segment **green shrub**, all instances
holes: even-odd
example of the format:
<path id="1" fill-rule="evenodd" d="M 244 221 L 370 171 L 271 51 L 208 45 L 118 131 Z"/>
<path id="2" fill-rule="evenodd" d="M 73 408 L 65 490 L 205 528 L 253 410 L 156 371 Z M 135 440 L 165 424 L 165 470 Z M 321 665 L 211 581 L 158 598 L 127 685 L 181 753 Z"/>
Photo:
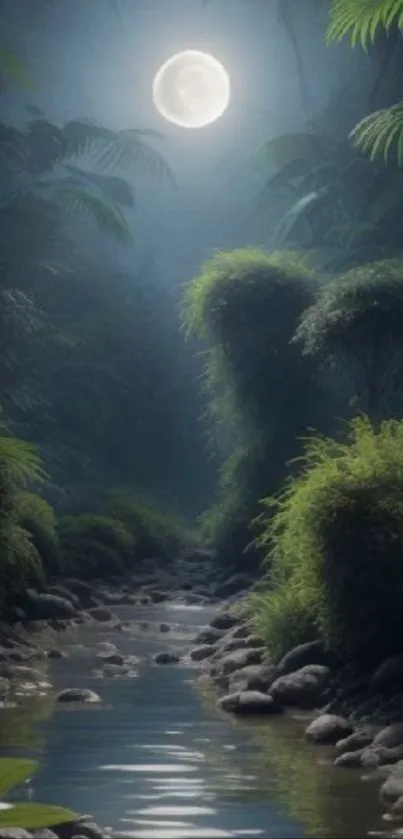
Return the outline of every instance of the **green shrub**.
<path id="1" fill-rule="evenodd" d="M 403 335 L 401 327 L 403 314 L 403 261 L 387 259 L 355 267 L 339 277 L 325 284 L 312 307 L 305 312 L 296 334 L 296 339 L 302 342 L 305 353 L 316 357 L 323 363 L 327 362 L 333 370 L 346 374 L 353 387 L 356 410 L 364 410 L 373 422 L 401 415 L 402 401 Z"/>
<path id="2" fill-rule="evenodd" d="M 25 491 L 17 494 L 15 498 L 15 505 L 20 525 L 31 535 L 33 544 L 41 559 L 46 574 L 54 575 L 61 571 L 61 559 L 57 528 L 57 520 L 53 509 L 47 501 L 35 493 Z"/>
<path id="3" fill-rule="evenodd" d="M 311 426 L 322 428 L 327 405 L 316 374 L 316 362 L 305 356 L 292 340 L 302 313 L 313 303 L 319 282 L 304 264 L 300 254 L 289 252 L 267 253 L 259 249 L 247 248 L 217 254 L 205 263 L 198 274 L 185 288 L 183 312 L 184 324 L 188 332 L 209 345 L 205 353 L 205 385 L 217 443 L 224 460 L 217 502 L 203 518 L 203 529 L 207 530 L 221 562 L 239 565 L 256 560 L 256 555 L 245 558 L 244 549 L 250 540 L 249 523 L 258 514 L 258 499 L 276 491 L 288 473 L 287 462 L 301 451 L 298 440 Z"/>
<path id="4" fill-rule="evenodd" d="M 296 645 L 317 639 L 318 633 L 318 628 L 315 624 L 309 603 L 303 603 L 303 592 L 297 591 L 285 583 L 273 589 L 269 586 L 266 590 L 254 592 L 247 597 L 247 605 L 251 611 L 253 624 L 256 631 L 264 640 L 275 662 L 280 661 L 283 656 Z"/>
<path id="5" fill-rule="evenodd" d="M 160 556 L 167 559 L 175 559 L 183 550 L 187 546 L 195 542 L 195 536 L 184 527 L 179 520 L 151 505 L 124 488 L 117 488 L 105 494 L 102 506 L 102 512 L 121 521 L 134 538 L 136 545 L 136 558 L 143 559 Z"/>
<path id="6" fill-rule="evenodd" d="M 125 569 L 133 560 L 135 551 L 135 542 L 132 535 L 122 522 L 115 518 L 90 514 L 63 517 L 59 520 L 58 528 L 63 560 L 63 569 L 70 574 L 89 579 L 97 577 L 104 577 L 123 573 Z"/>
<path id="7" fill-rule="evenodd" d="M 3 607 L 10 603 L 16 590 L 20 589 L 33 581 L 43 577 L 43 570 L 40 556 L 30 535 L 20 522 L 17 501 L 20 491 L 29 485 L 40 482 L 45 478 L 41 462 L 34 446 L 9 434 L 4 426 L 0 424 L 0 606 Z"/>
<path id="8" fill-rule="evenodd" d="M 302 603 L 304 613 L 322 634 L 328 645 L 347 659 L 370 666 L 387 656 L 403 649 L 403 624 L 401 617 L 403 592 L 403 422 L 386 421 L 375 431 L 366 417 L 360 417 L 350 422 L 344 443 L 318 436 L 307 442 L 301 474 L 289 482 L 279 498 L 263 500 L 265 510 L 257 519 L 258 543 L 271 570 L 272 584 L 287 590 L 286 612 L 295 597 L 298 615 Z M 277 603 L 271 617 L 260 619 L 270 621 L 276 613 L 275 624 L 286 624 Z M 292 637 L 290 647 L 298 639 Z"/>

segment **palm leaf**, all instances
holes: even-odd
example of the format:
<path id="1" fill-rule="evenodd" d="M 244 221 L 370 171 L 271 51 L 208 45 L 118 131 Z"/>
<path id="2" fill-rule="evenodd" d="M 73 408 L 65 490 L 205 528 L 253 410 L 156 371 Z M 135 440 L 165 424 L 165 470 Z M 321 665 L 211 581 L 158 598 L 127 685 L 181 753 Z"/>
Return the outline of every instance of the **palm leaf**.
<path id="1" fill-rule="evenodd" d="M 112 235 L 119 241 L 123 243 L 127 243 L 131 241 L 132 237 L 125 218 L 119 207 L 78 187 L 73 186 L 63 185 L 55 191 L 58 199 L 62 206 L 67 212 L 86 214 L 90 219 L 95 221 L 99 229 Z"/>
<path id="2" fill-rule="evenodd" d="M 61 130 L 67 143 L 67 156 L 94 155 L 100 167 L 118 167 L 128 170 L 136 168 L 159 178 L 167 178 L 174 183 L 174 176 L 169 166 L 161 154 L 146 142 L 144 138 L 163 139 L 164 135 L 159 132 L 146 129 L 128 129 L 115 132 L 105 128 L 93 121 L 82 119 L 68 122 Z"/>
<path id="3" fill-rule="evenodd" d="M 116 176 L 111 176 L 95 173 L 87 172 L 76 166 L 69 164 L 65 164 L 63 168 L 70 173 L 77 186 L 86 185 L 100 190 L 106 198 L 114 202 L 123 206 L 132 208 L 135 203 L 133 190 L 126 180 Z"/>
<path id="4" fill-rule="evenodd" d="M 326 35 L 326 43 L 342 40 L 346 35 L 350 36 L 351 45 L 355 46 L 359 42 L 364 49 L 374 42 L 380 28 L 388 30 L 394 24 L 403 29 L 403 0 L 333 0 L 330 15 L 330 20 Z"/>
<path id="5" fill-rule="evenodd" d="M 0 468 L 2 473 L 7 475 L 8 479 L 14 484 L 20 486 L 24 486 L 33 481 L 38 482 L 43 481 L 46 475 L 35 447 L 31 444 L 27 442 L 17 438 L 9 436 L 0 436 Z"/>
<path id="6" fill-rule="evenodd" d="M 282 218 L 275 235 L 275 242 L 279 245 L 283 243 L 289 236 L 292 231 L 299 222 L 307 219 L 307 218 L 312 211 L 316 211 L 323 206 L 323 203 L 333 199 L 331 192 L 326 187 L 313 191 L 306 195 L 296 202 L 286 214 Z"/>
<path id="7" fill-rule="evenodd" d="M 363 152 L 369 155 L 372 160 L 383 158 L 384 164 L 388 163 L 392 148 L 394 148 L 399 166 L 403 166 L 403 101 L 394 106 L 374 112 L 360 121 L 351 132 L 351 136 L 356 146 Z"/>

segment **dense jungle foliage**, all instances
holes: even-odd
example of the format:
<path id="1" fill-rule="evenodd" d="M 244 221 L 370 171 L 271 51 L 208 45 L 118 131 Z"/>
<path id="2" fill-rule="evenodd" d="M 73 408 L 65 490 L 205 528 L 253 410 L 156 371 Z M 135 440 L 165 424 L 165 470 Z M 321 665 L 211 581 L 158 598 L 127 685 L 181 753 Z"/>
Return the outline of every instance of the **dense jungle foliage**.
<path id="1" fill-rule="evenodd" d="M 132 273 L 120 269 L 101 244 L 97 256 L 83 245 L 82 230 L 123 247 L 133 238 L 136 172 L 175 186 L 174 174 L 157 148 L 162 136 L 148 129 L 113 130 L 83 118 L 57 125 L 32 107 L 23 127 L 5 121 L 0 127 L 1 178 L 0 183 L 0 396 L 4 417 L 0 440 L 0 491 L 1 589 L 3 605 L 11 602 L 22 585 L 42 586 L 61 574 L 90 578 L 124 573 L 146 556 L 173 558 L 196 538 L 215 549 L 220 568 L 265 568 L 267 583 L 252 595 L 257 627 L 277 659 L 295 644 L 321 636 L 343 658 L 370 664 L 402 648 L 401 626 L 403 521 L 402 490 L 403 258 L 401 236 L 403 189 L 403 3 L 398 0 L 313 0 L 308 4 L 327 14 L 328 25 L 322 36 L 331 51 L 334 42 L 349 38 L 352 48 L 367 50 L 374 82 L 368 96 L 350 86 L 333 92 L 321 113 L 309 114 L 299 132 L 270 137 L 249 161 L 260 174 L 257 213 L 273 220 L 273 207 L 282 207 L 263 244 L 213 253 L 184 288 L 180 314 L 177 295 L 165 292 L 158 280 L 161 270 L 153 256 L 140 257 Z M 203 403 L 209 434 L 207 449 L 221 465 L 216 497 L 190 532 L 177 514 L 191 498 L 191 516 L 202 512 L 197 486 L 204 468 L 200 433 L 188 433 Z M 285 0 L 277 4 L 278 20 L 288 34 L 298 70 L 301 98 L 305 102 L 304 43 L 298 37 L 298 4 Z M 6 44 L 0 55 L 4 83 L 29 84 L 29 66 Z M 202 365 L 202 397 L 197 395 L 197 378 Z M 189 460 L 186 480 L 178 474 Z M 193 358 L 194 344 L 203 354 Z"/>
<path id="2" fill-rule="evenodd" d="M 307 122 L 305 131 L 270 138 L 256 154 L 253 163 L 270 173 L 258 195 L 258 212 L 272 211 L 274 196 L 290 204 L 267 240 L 268 250 L 246 250 L 220 254 L 205 264 L 186 292 L 184 317 L 187 328 L 205 341 L 205 381 L 210 410 L 217 427 L 216 438 L 225 457 L 218 500 L 202 519 L 203 531 L 225 563 L 234 559 L 247 566 L 264 560 L 265 579 L 250 599 L 257 629 L 278 661 L 295 644 L 320 638 L 342 658 L 370 666 L 403 648 L 400 615 L 403 594 L 402 545 L 403 534 L 402 479 L 402 319 L 403 257 L 400 231 L 403 195 L 403 107 L 392 99 L 403 95 L 396 75 L 403 62 L 403 2 L 336 0 L 327 5 L 329 20 L 325 38 L 329 45 L 348 36 L 372 55 L 377 72 L 369 101 L 379 108 L 366 115 L 353 91 L 337 91 L 326 110 Z M 277 7 L 295 50 L 297 68 L 303 73 L 303 46 L 298 43 L 298 23 L 288 2 Z"/>

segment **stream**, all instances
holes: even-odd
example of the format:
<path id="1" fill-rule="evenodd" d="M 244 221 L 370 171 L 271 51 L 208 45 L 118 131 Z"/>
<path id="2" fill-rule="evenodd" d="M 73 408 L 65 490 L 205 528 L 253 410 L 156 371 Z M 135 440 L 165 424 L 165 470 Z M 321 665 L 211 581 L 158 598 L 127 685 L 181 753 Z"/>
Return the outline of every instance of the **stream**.
<path id="1" fill-rule="evenodd" d="M 58 639 L 58 646 L 69 651 L 69 657 L 51 662 L 50 679 L 56 688 L 83 687 L 96 691 L 103 699 L 101 706 L 73 708 L 65 706 L 55 709 L 50 697 L 38 697 L 19 708 L 0 712 L 0 754 L 33 756 L 40 761 L 40 769 L 28 786 L 17 791 L 19 800 L 25 795 L 35 800 L 66 806 L 78 812 L 92 814 L 99 826 L 112 828 L 114 836 L 147 839 L 218 839 L 222 837 L 263 837 L 267 839 L 298 839 L 305 837 L 363 839 L 370 830 L 385 828 L 378 799 L 379 782 L 361 780 L 359 771 L 333 768 L 329 750 L 309 745 L 303 739 L 305 718 L 283 717 L 241 722 L 216 710 L 214 697 L 202 695 L 195 683 L 198 671 L 190 665 L 158 666 L 145 662 L 135 667 L 133 677 L 103 677 L 95 675 L 97 643 L 109 639 L 122 653 L 148 657 L 164 648 L 182 652 L 191 646 L 191 637 L 212 618 L 215 608 L 170 604 L 148 607 L 119 607 L 114 610 L 121 620 L 165 622 L 178 626 L 172 633 L 129 631 L 119 632 L 103 625 L 84 625 Z"/>

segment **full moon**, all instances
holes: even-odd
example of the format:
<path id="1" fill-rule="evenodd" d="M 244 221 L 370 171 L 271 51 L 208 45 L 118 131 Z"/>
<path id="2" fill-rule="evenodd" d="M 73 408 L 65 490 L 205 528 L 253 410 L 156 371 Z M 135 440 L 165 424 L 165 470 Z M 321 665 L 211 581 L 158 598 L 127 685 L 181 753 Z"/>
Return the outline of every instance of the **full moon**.
<path id="1" fill-rule="evenodd" d="M 193 50 L 188 50 L 174 55 L 164 63 L 154 78 L 153 87 L 153 98 L 155 106 L 165 119 L 186 128 L 200 128 L 218 119 L 224 112 L 229 104 L 230 96 L 230 84 L 229 77 L 225 69 L 215 58 L 208 54 Z"/>

